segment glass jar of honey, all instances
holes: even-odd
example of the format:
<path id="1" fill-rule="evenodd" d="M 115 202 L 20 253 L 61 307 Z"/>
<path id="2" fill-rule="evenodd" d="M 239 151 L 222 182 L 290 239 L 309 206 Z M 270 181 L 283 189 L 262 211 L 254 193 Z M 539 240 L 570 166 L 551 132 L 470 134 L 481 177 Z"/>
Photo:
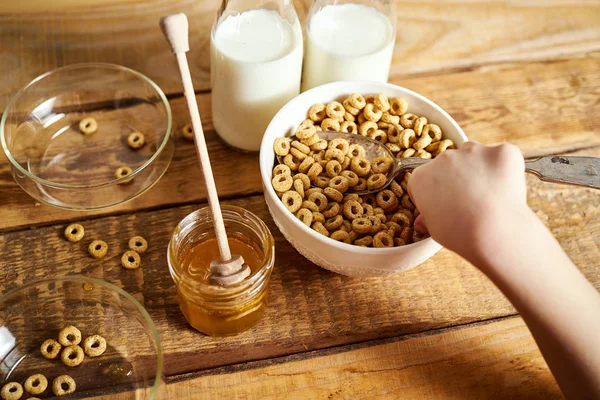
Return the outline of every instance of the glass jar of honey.
<path id="1" fill-rule="evenodd" d="M 213 336 L 223 336 L 234 335 L 249 329 L 257 323 L 267 306 L 268 286 L 274 263 L 274 239 L 264 222 L 251 212 L 239 207 L 222 205 L 222 212 L 231 252 L 242 256 L 251 269 L 251 275 L 241 282 L 230 286 L 222 286 L 209 283 L 210 262 L 220 257 L 209 207 L 192 212 L 181 221 L 173 232 L 168 249 L 168 262 L 170 273 L 176 284 L 180 309 L 191 326 L 203 333 Z"/>

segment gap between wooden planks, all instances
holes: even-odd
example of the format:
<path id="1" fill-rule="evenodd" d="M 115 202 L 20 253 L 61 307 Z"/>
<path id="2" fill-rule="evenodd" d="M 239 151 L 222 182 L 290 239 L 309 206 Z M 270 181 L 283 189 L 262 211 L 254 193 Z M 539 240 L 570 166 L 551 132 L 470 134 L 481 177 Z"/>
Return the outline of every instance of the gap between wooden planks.
<path id="1" fill-rule="evenodd" d="M 493 71 L 474 71 L 405 79 L 393 82 L 423 94 L 438 103 L 454 117 L 472 140 L 488 144 L 511 142 L 519 146 L 526 157 L 553 154 L 600 145 L 600 135 L 597 131 L 600 121 L 600 58 L 582 59 L 521 65 Z M 92 216 L 124 213 L 202 201 L 207 198 L 192 144 L 182 139 L 178 131 L 188 120 L 184 98 L 175 98 L 170 101 L 173 110 L 176 147 L 175 155 L 167 173 L 155 187 L 139 198 L 113 209 L 84 213 L 61 210 L 38 204 L 23 191 L 13 180 L 7 159 L 0 155 L 0 232 L 61 221 L 88 218 Z M 235 151 L 223 144 L 214 131 L 210 114 L 210 93 L 197 96 L 205 127 L 209 149 L 220 195 L 224 198 L 233 198 L 262 192 L 258 163 L 258 154 Z"/>

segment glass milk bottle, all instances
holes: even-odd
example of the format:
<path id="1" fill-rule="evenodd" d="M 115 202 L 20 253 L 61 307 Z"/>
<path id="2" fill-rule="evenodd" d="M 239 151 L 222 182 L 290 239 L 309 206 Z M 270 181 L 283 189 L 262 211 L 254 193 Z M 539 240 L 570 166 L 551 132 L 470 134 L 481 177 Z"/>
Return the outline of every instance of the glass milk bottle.
<path id="1" fill-rule="evenodd" d="M 387 82 L 394 47 L 396 31 L 396 6 L 394 0 L 355 0 L 351 1 L 325 0 L 316 0 L 310 10 L 307 26 L 307 46 L 303 74 L 302 91 L 327 83 L 346 80 L 373 81 Z"/>
<path id="2" fill-rule="evenodd" d="M 262 137 L 270 121 L 279 109 L 299 93 L 300 87 L 303 51 L 302 30 L 295 10 L 291 0 L 224 0 L 212 28 L 211 39 L 211 61 L 212 115 L 215 128 L 220 137 L 231 146 L 248 151 L 258 151 Z"/>

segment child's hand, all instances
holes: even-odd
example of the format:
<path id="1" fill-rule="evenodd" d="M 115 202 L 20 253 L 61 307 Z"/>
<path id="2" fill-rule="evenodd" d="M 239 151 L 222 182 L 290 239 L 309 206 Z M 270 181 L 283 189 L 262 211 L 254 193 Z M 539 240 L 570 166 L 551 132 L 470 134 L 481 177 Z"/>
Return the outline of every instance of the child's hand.
<path id="1" fill-rule="evenodd" d="M 499 224 L 512 222 L 508 217 L 512 211 L 519 211 L 526 207 L 526 188 L 524 174 L 524 160 L 518 148 L 512 145 L 489 147 L 472 142 L 468 142 L 460 146 L 458 150 L 448 150 L 441 154 L 433 161 L 414 170 L 408 182 L 408 189 L 411 197 L 421 214 L 415 223 L 416 230 L 428 231 L 435 240 L 444 246 L 466 257 L 474 251 L 483 251 L 478 245 L 482 245 L 482 239 L 493 235 Z"/>

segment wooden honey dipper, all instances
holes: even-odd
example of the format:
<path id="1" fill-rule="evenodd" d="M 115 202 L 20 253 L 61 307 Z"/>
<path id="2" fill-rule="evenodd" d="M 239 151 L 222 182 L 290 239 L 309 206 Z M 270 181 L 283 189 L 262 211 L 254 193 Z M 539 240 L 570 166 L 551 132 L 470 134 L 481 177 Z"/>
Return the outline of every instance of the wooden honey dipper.
<path id="1" fill-rule="evenodd" d="M 197 154 L 203 173 L 208 195 L 208 201 L 211 212 L 220 255 L 219 259 L 210 262 L 209 284 L 227 286 L 241 282 L 250 275 L 251 271 L 241 255 L 231 254 L 212 170 L 205 140 L 186 54 L 189 50 L 188 35 L 188 21 L 184 12 L 161 17 L 160 25 L 164 35 L 177 59 L 185 95 L 194 133 Z"/>

